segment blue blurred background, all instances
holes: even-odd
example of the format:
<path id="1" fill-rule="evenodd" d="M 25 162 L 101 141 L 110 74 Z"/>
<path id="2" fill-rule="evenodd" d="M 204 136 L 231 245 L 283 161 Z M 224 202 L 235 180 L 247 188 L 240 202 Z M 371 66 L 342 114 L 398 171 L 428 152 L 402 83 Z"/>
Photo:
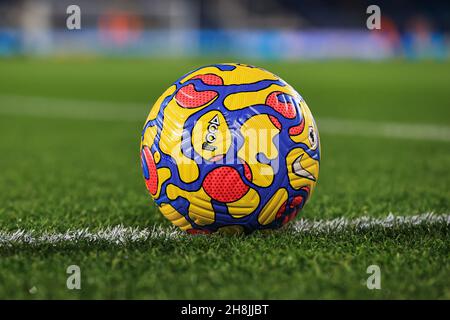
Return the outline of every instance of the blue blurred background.
<path id="1" fill-rule="evenodd" d="M 0 55 L 97 55 L 169 57 L 224 56 L 270 59 L 378 59 L 391 58 L 424 59 L 448 59 L 450 50 L 450 2 L 397 1 L 315 0 L 243 0 L 171 0 L 114 0 L 108 1 L 68 0 L 0 0 Z M 368 30 L 366 26 L 367 15 L 366 10 L 370 4 L 377 4 L 381 9 L 381 30 Z M 75 4 L 81 8 L 81 30 L 68 30 L 66 26 L 67 6 Z"/>

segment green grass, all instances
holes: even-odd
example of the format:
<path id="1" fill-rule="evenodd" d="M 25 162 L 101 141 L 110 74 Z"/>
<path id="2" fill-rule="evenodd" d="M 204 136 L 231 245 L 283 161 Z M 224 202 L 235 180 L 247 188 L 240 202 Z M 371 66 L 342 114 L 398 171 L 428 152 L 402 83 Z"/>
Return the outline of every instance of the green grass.
<path id="1" fill-rule="evenodd" d="M 295 234 L 284 232 L 268 235 L 257 234 L 246 237 L 189 237 L 173 240 L 152 240 L 145 244 L 124 246 L 76 244 L 65 247 L 22 247 L 0 248 L 0 298 L 292 298 L 450 298 L 450 235 L 447 226 L 436 226 L 317 235 Z M 201 60 L 169 61 L 97 59 L 4 59 L 0 64 L 0 230 L 11 230 L 64 231 L 70 228 L 88 227 L 94 230 L 121 223 L 128 226 L 149 227 L 155 224 L 169 225 L 155 209 L 145 190 L 138 158 L 140 132 L 150 105 L 171 82 L 191 69 L 214 61 Z M 307 218 L 327 219 L 336 217 L 385 216 L 390 212 L 399 215 L 411 215 L 426 212 L 449 213 L 450 185 L 450 146 L 448 142 L 323 134 L 321 135 L 322 155 L 320 178 L 315 194 L 302 213 Z M 400 61 L 377 63 L 352 62 L 277 63 L 252 62 L 277 74 L 297 88 L 305 98 L 316 117 L 321 118 L 358 119 L 385 122 L 426 123 L 450 126 L 450 63 L 409 63 Z M 84 101 L 100 101 L 142 105 L 142 121 L 89 120 L 6 114 L 2 112 L 2 96 L 33 96 Z M 82 291 L 69 291 L 66 287 L 66 267 L 71 264 L 80 265 L 82 272 Z M 378 263 L 382 272 L 382 290 L 368 290 L 365 285 L 366 267 Z M 33 285 L 38 289 L 34 295 L 28 291 Z"/>

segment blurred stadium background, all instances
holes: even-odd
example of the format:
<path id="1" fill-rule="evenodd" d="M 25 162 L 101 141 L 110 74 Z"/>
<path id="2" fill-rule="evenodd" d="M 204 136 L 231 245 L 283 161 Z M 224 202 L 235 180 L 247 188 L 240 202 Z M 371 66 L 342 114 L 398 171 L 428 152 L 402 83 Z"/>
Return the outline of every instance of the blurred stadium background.
<path id="1" fill-rule="evenodd" d="M 94 1 L 86 0 L 71 1 L 61 0 L 0 0 L 0 55 L 56 55 L 79 54 L 180 57 L 193 56 L 226 56 L 271 59 L 314 59 L 337 58 L 376 59 L 403 57 L 414 59 L 445 59 L 449 57 L 450 5 L 448 1 L 417 1 L 317 0 L 170 0 L 133 0 Z M 374 3 L 381 7 L 382 29 L 370 32 L 366 27 L 366 7 Z M 71 4 L 77 4 L 81 9 L 81 30 L 69 32 L 66 27 L 66 8 Z"/>

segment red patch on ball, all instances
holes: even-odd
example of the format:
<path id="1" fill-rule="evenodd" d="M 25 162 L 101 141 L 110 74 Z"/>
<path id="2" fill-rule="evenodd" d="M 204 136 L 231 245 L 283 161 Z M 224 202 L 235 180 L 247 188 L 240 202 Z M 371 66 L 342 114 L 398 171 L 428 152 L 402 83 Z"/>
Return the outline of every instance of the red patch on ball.
<path id="1" fill-rule="evenodd" d="M 142 150 L 143 156 L 148 169 L 149 175 L 149 179 L 145 179 L 145 181 L 148 191 L 153 195 L 157 194 L 158 181 L 157 170 L 155 162 L 150 150 L 147 146 L 144 146 Z"/>
<path id="2" fill-rule="evenodd" d="M 206 193 L 213 199 L 220 202 L 227 203 L 236 201 L 243 197 L 249 190 L 249 186 L 246 185 L 238 171 L 234 168 L 227 166 L 223 166 L 214 169 L 206 175 L 202 185 Z"/>

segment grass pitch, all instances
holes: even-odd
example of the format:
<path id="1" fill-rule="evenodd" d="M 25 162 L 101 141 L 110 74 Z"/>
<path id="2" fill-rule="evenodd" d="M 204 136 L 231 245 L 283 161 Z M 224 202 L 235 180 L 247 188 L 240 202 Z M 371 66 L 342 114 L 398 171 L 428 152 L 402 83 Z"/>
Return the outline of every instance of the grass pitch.
<path id="1" fill-rule="evenodd" d="M 184 237 L 173 239 L 153 238 L 143 243 L 126 244 L 77 242 L 55 245 L 26 246 L 22 245 L 0 246 L 0 298 L 201 298 L 252 299 L 355 298 L 450 298 L 450 232 L 448 224 L 431 224 L 388 229 L 380 227 L 369 230 L 314 234 L 285 231 L 247 236 Z M 174 61 L 95 59 L 0 59 L 0 231 L 9 232 L 19 229 L 41 232 L 64 232 L 68 229 L 88 228 L 93 231 L 120 224 L 139 228 L 170 225 L 155 209 L 146 191 L 141 174 L 139 159 L 140 132 L 150 106 L 170 83 L 193 68 L 219 61 L 197 60 Z M 319 182 L 314 195 L 300 215 L 308 219 L 356 218 L 362 216 L 385 217 L 389 213 L 405 216 L 429 212 L 449 214 L 450 122 L 450 63 L 353 62 L 268 63 L 251 61 L 283 77 L 303 95 L 317 120 L 321 135 L 322 157 Z M 326 118 L 352 124 L 370 121 L 372 129 L 390 122 L 401 134 L 364 134 L 364 129 L 344 134 L 326 126 Z M 68 290 L 66 268 L 73 263 L 80 266 L 82 275 L 81 290 Z M 380 265 L 382 290 L 368 290 L 366 268 L 373 264 Z M 426 128 L 421 139 L 411 138 L 411 128 Z"/>

